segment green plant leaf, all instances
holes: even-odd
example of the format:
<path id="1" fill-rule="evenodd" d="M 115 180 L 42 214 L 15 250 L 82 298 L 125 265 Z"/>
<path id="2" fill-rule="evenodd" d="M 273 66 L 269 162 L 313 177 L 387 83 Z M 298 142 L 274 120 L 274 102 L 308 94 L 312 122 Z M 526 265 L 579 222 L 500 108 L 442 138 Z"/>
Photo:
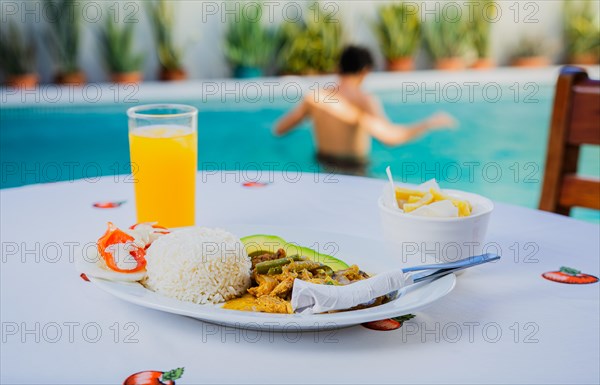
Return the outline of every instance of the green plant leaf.
<path id="1" fill-rule="evenodd" d="M 173 381 L 177 380 L 181 378 L 184 372 L 184 367 L 180 367 L 170 371 L 166 372 L 163 373 L 161 377 L 161 381 Z"/>
<path id="2" fill-rule="evenodd" d="M 262 6 L 262 3 L 252 2 L 253 6 L 249 7 L 241 6 L 237 15 L 229 23 L 225 34 L 224 51 L 227 59 L 233 67 L 241 66 L 262 68 L 272 60 L 276 45 L 276 40 L 273 32 L 264 26 L 260 16 L 264 14 Z"/>
<path id="3" fill-rule="evenodd" d="M 281 25 L 277 34 L 278 38 L 278 64 L 281 72 L 299 74 L 324 73 L 330 73 L 336 70 L 338 60 L 342 50 L 343 32 L 341 21 L 325 11 L 319 3 L 315 2 L 308 6 L 305 18 L 298 22 L 286 21 Z"/>
<path id="4" fill-rule="evenodd" d="M 489 0 L 484 0 L 478 4 L 478 6 L 473 14 L 473 19 L 468 21 L 468 38 L 479 58 L 487 58 L 490 54 L 491 27 L 492 28 L 491 20 L 496 20 L 498 15 L 499 9 L 495 1 Z"/>
<path id="5" fill-rule="evenodd" d="M 34 41 L 29 31 L 20 29 L 18 25 L 12 18 L 8 22 L 0 26 L 0 56 L 2 59 L 0 62 L 0 67 L 5 74 L 9 76 L 14 75 L 23 75 L 29 73 L 34 72 L 35 62 L 35 46 Z"/>
<path id="6" fill-rule="evenodd" d="M 103 51 L 105 64 L 108 70 L 112 73 L 122 73 L 135 72 L 140 70 L 144 61 L 144 55 L 134 50 L 135 40 L 134 41 L 136 24 L 134 23 L 115 23 L 112 18 L 107 18 L 103 29 L 101 30 L 99 40 Z"/>
<path id="7" fill-rule="evenodd" d="M 59 73 L 64 74 L 74 73 L 79 71 L 78 59 L 80 47 L 80 40 L 82 28 L 82 2 L 78 0 L 48 0 L 48 27 L 46 40 L 50 54 L 52 55 Z"/>
<path id="8" fill-rule="evenodd" d="M 159 62 L 164 69 L 171 70 L 179 70 L 183 67 L 182 63 L 183 49 L 175 45 L 173 31 L 175 24 L 174 2 L 167 0 L 146 0 L 144 3 L 147 14 L 150 20 L 155 42 L 157 46 L 157 51 Z"/>
<path id="9" fill-rule="evenodd" d="M 559 270 L 560 272 L 573 276 L 575 276 L 581 273 L 581 271 L 573 268 L 562 266 Z"/>
<path id="10" fill-rule="evenodd" d="M 513 57 L 517 58 L 524 57 L 529 57 L 540 56 L 546 54 L 547 50 L 547 46 L 543 39 L 530 36 L 522 36 L 517 46 L 513 52 Z"/>
<path id="11" fill-rule="evenodd" d="M 600 18 L 598 14 L 598 6 L 597 2 L 591 1 L 570 1 L 564 1 L 564 36 L 567 55 L 571 57 L 583 54 L 593 54 L 600 57 Z"/>
<path id="12" fill-rule="evenodd" d="M 459 18 L 453 21 L 447 17 L 439 17 L 439 21 L 430 21 L 425 24 L 424 33 L 425 46 L 431 57 L 436 60 L 455 57 L 461 57 L 469 46 L 469 27 L 464 18 Z"/>
<path id="13" fill-rule="evenodd" d="M 411 319 L 415 318 L 415 315 L 411 314 L 407 314 L 400 316 L 391 318 L 391 319 L 396 321 L 402 323 Z"/>
<path id="14" fill-rule="evenodd" d="M 378 39 L 382 51 L 387 60 L 397 59 L 396 58 L 413 56 L 418 48 L 421 37 L 421 26 L 419 10 L 417 3 L 403 3 L 395 3 L 380 7 L 377 13 L 378 18 L 373 27 L 375 33 Z"/>

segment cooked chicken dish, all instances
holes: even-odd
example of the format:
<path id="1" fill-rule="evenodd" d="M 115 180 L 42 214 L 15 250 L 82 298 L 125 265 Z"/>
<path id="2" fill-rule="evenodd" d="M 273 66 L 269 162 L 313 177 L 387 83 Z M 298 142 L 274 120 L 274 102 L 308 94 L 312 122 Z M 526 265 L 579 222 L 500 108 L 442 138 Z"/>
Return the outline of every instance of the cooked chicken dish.
<path id="1" fill-rule="evenodd" d="M 329 266 L 308 259 L 298 255 L 287 256 L 285 250 L 280 249 L 275 253 L 268 253 L 252 256 L 252 285 L 242 297 L 227 301 L 223 307 L 227 309 L 273 313 L 293 313 L 291 298 L 294 280 L 299 279 L 317 284 L 332 285 L 346 285 L 370 277 L 355 265 L 343 270 L 333 271 Z M 371 303 L 360 306 L 367 307 L 379 305 L 385 301 L 387 297 L 380 297 Z"/>

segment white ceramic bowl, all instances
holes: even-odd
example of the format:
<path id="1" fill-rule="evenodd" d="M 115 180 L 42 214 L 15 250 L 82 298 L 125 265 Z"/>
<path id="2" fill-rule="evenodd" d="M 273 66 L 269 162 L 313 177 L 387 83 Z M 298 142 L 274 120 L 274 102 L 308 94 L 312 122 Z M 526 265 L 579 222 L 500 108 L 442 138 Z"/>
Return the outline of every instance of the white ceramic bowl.
<path id="1" fill-rule="evenodd" d="M 390 208 L 384 205 L 383 197 L 380 197 L 378 203 L 381 219 L 383 234 L 389 250 L 393 257 L 400 259 L 402 265 L 414 265 L 426 263 L 434 263 L 449 262 L 475 255 L 480 255 L 487 250 L 485 239 L 489 222 L 494 206 L 492 201 L 480 195 L 461 191 L 443 189 L 444 194 L 450 197 L 469 201 L 473 208 L 472 213 L 469 217 L 449 218 L 426 217 L 406 214 L 397 209 Z"/>

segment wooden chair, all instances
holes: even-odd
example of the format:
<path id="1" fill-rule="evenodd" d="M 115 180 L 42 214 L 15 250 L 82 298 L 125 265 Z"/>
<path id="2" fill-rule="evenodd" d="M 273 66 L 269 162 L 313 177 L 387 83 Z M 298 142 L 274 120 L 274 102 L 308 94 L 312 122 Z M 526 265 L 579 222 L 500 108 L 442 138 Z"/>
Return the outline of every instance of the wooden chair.
<path id="1" fill-rule="evenodd" d="M 571 207 L 582 207 L 600 210 L 600 180 L 577 176 L 577 169 L 581 144 L 600 145 L 600 81 L 590 79 L 586 71 L 580 68 L 567 66 L 562 69 L 557 82 L 547 152 L 545 172 L 539 209 L 569 216 Z"/>

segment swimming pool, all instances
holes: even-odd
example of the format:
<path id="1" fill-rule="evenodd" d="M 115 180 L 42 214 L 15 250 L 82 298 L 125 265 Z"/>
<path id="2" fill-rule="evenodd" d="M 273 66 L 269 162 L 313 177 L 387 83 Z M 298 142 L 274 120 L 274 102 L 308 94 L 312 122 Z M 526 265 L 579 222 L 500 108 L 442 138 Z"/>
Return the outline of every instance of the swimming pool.
<path id="1" fill-rule="evenodd" d="M 454 115 L 461 122 L 458 130 L 432 133 L 416 141 L 397 148 L 388 148 L 374 141 L 369 175 L 384 179 L 386 166 L 391 165 L 397 180 L 417 184 L 432 178 L 438 179 L 443 187 L 473 191 L 499 201 L 531 207 L 537 206 L 542 179 L 554 83 L 529 82 L 526 78 L 522 82 L 506 83 L 489 86 L 489 82 L 475 87 L 459 81 L 421 83 L 417 81 L 405 82 L 400 86 L 379 87 L 373 91 L 381 98 L 386 112 L 394 122 L 410 122 L 420 119 L 437 110 L 444 110 Z M 67 104 L 59 105 L 3 105 L 0 117 L 0 152 L 2 172 L 1 189 L 29 184 L 85 178 L 92 180 L 99 176 L 129 173 L 126 110 L 131 103 L 90 103 L 82 105 Z M 315 160 L 310 128 L 308 122 L 284 138 L 275 138 L 271 133 L 273 122 L 295 103 L 294 98 L 278 97 L 271 100 L 239 99 L 234 102 L 220 99 L 188 98 L 175 95 L 168 97 L 168 101 L 194 105 L 199 108 L 199 169 L 210 171 L 217 169 L 245 169 L 250 179 L 257 177 L 256 169 L 296 172 L 314 172 L 321 171 Z M 580 173 L 600 177 L 600 152 L 597 147 L 585 147 L 582 154 Z M 594 211 L 576 210 L 575 217 L 600 223 L 600 215 Z"/>

